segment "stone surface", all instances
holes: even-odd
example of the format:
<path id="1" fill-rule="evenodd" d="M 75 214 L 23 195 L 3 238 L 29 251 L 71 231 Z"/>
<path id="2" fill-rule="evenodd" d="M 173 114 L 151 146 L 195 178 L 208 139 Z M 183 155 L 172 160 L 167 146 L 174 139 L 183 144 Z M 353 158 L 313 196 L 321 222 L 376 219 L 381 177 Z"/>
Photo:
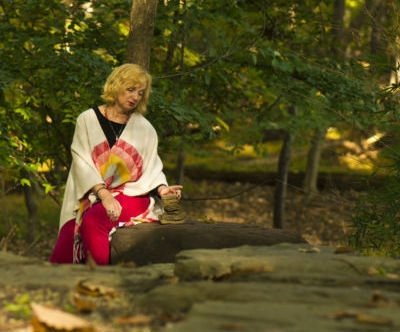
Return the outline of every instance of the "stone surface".
<path id="1" fill-rule="evenodd" d="M 157 287 L 139 297 L 136 302 L 144 312 L 175 317 L 186 316 L 181 322 L 169 325 L 167 331 L 264 331 L 392 331 L 400 329 L 400 317 L 397 313 L 400 308 L 400 261 L 392 259 L 364 257 L 348 254 L 335 256 L 333 248 L 320 248 L 319 252 L 312 251 L 310 247 L 305 245 L 282 244 L 270 247 L 245 247 L 216 250 L 193 250 L 181 252 L 177 257 L 174 273 L 181 281 L 173 285 Z"/>
<path id="2" fill-rule="evenodd" d="M 244 245 L 271 245 L 284 242 L 289 243 L 303 243 L 307 242 L 301 236 L 294 232 L 288 230 L 272 229 L 253 225 L 233 223 L 208 223 L 193 221 L 187 221 L 183 224 L 171 224 L 161 225 L 157 223 L 145 223 L 126 228 L 119 228 L 113 235 L 110 246 L 111 248 L 111 261 L 114 265 L 120 262 L 134 262 L 138 265 L 145 265 L 151 263 L 159 263 L 174 262 L 176 254 L 182 250 L 203 248 L 212 249 L 227 248 L 236 247 Z"/>
<path id="3" fill-rule="evenodd" d="M 15 314 L 7 309 L 11 303 L 16 307 L 25 305 L 19 299 L 21 294 L 29 294 L 29 301 L 41 304 L 50 303 L 63 310 L 74 311 L 72 299 L 77 290 L 76 286 L 81 282 L 91 285 L 100 285 L 114 288 L 118 293 L 116 297 L 104 296 L 95 297 L 97 308 L 90 314 L 78 314 L 103 331 L 202 332 L 244 331 L 248 332 L 291 331 L 400 331 L 400 261 L 396 259 L 369 257 L 362 257 L 352 253 L 334 254 L 335 248 L 321 247 L 317 250 L 305 244 L 280 244 L 271 246 L 243 246 L 234 248 L 186 250 L 179 253 L 174 264 L 156 264 L 139 267 L 110 266 L 90 268 L 86 266 L 56 265 L 0 252 L 0 328 L 9 327 Z M 148 328 L 121 323 L 139 314 L 149 318 Z M 25 317 L 25 324 L 29 324 L 29 318 Z"/>

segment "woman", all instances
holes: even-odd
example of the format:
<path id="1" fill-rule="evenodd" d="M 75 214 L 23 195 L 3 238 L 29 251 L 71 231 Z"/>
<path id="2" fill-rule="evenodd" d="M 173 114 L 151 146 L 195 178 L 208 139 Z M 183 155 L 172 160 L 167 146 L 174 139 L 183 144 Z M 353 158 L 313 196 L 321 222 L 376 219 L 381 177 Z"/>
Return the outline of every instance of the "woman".
<path id="1" fill-rule="evenodd" d="M 80 114 L 77 120 L 73 141 L 71 147 L 72 163 L 67 182 L 61 211 L 59 236 L 50 261 L 56 263 L 83 263 L 90 253 L 97 264 L 109 264 L 109 234 L 116 227 L 124 225 L 133 225 L 139 222 L 156 222 L 161 211 L 157 197 L 174 194 L 180 199 L 182 186 L 168 186 L 165 176 L 162 171 L 162 163 L 157 153 L 157 135 L 153 127 L 144 117 L 151 88 L 151 77 L 140 65 L 126 64 L 115 69 L 106 80 L 102 97 L 107 104 L 92 108 Z"/>

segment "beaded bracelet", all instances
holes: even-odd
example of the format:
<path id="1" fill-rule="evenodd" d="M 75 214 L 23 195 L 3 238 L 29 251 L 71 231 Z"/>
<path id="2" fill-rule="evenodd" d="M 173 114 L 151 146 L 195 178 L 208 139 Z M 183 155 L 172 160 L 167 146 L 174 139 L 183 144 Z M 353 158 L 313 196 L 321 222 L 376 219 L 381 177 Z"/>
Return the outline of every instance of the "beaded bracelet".
<path id="1" fill-rule="evenodd" d="M 96 198 L 100 200 L 100 197 L 98 195 L 99 191 L 103 189 L 107 190 L 106 189 L 106 188 L 104 185 L 102 186 L 98 189 L 93 192 L 93 193 L 96 197 Z"/>

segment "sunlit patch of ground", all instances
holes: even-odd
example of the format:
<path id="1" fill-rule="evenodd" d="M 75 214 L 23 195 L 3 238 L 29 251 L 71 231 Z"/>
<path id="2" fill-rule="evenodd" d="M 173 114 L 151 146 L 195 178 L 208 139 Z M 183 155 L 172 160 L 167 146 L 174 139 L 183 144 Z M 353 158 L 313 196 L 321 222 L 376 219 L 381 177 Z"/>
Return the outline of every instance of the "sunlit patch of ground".
<path id="1" fill-rule="evenodd" d="M 204 182 L 189 182 L 186 198 L 213 198 L 230 196 L 240 192 L 246 191 L 239 196 L 229 199 L 216 200 L 182 201 L 188 219 L 199 219 L 207 221 L 218 221 L 248 223 L 273 227 L 273 200 L 274 188 L 265 186 L 257 187 L 251 184 L 243 184 L 238 182 L 234 184 L 227 183 L 203 181 Z M 358 193 L 353 191 L 342 192 L 330 191 L 321 192 L 307 202 L 304 196 L 298 188 L 289 188 L 287 195 L 286 208 L 285 228 L 297 231 L 312 245 L 329 245 L 333 246 L 346 243 L 350 230 L 351 216 L 353 208 L 357 199 Z"/>

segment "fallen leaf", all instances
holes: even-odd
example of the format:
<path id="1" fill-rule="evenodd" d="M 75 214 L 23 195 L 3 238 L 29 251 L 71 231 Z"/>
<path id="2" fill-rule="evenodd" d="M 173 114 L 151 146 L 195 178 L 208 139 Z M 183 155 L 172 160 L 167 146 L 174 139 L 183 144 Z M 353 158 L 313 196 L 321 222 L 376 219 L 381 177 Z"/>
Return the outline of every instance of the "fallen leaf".
<path id="1" fill-rule="evenodd" d="M 366 314 L 359 314 L 358 316 L 357 314 L 356 321 L 359 323 L 372 324 L 377 325 L 381 325 L 390 326 L 393 324 L 392 320 L 384 317 L 382 317 Z"/>
<path id="2" fill-rule="evenodd" d="M 89 299 L 82 297 L 77 294 L 75 294 L 74 297 L 74 301 L 76 309 L 79 312 L 85 313 L 89 313 L 95 310 L 96 308 L 96 304 L 92 301 Z"/>
<path id="3" fill-rule="evenodd" d="M 320 251 L 320 249 L 316 247 L 311 247 L 313 248 L 299 248 L 298 251 L 304 253 L 319 253 Z"/>
<path id="4" fill-rule="evenodd" d="M 391 273 L 387 273 L 385 276 L 390 279 L 394 280 L 398 280 L 400 279 L 400 275 L 398 274 Z"/>
<path id="5" fill-rule="evenodd" d="M 31 322 L 32 327 L 34 332 L 66 331 L 83 332 L 95 332 L 96 330 L 90 323 L 83 319 L 74 315 L 65 312 L 58 309 L 47 307 L 36 303 L 32 303 L 32 307 L 33 315 Z"/>
<path id="6" fill-rule="evenodd" d="M 354 249 L 350 247 L 347 247 L 343 246 L 341 247 L 337 247 L 335 251 L 334 250 L 334 254 L 341 254 L 350 253 L 354 253 Z"/>
<path id="7" fill-rule="evenodd" d="M 179 277 L 174 276 L 174 277 L 167 278 L 168 283 L 173 284 L 175 284 L 179 282 Z"/>
<path id="8" fill-rule="evenodd" d="M 380 274 L 378 270 L 374 267 L 368 267 L 367 271 L 368 275 L 373 276 L 379 275 Z"/>
<path id="9" fill-rule="evenodd" d="M 369 307 L 387 307 L 391 303 L 388 298 L 384 297 L 381 293 L 377 292 L 375 292 L 372 296 L 370 300 L 367 305 Z"/>
<path id="10" fill-rule="evenodd" d="M 96 297 L 101 296 L 117 297 L 118 295 L 117 291 L 114 289 L 110 287 L 103 286 L 101 285 L 91 284 L 86 281 L 81 281 L 77 284 L 76 289 L 79 293 L 87 295 Z"/>
<path id="11" fill-rule="evenodd" d="M 352 318 L 356 318 L 360 313 L 356 311 L 348 310 L 338 310 L 328 315 L 329 318 L 336 319 Z"/>
<path id="12" fill-rule="evenodd" d="M 116 323 L 120 325 L 148 325 L 152 322 L 152 318 L 150 316 L 138 314 L 138 315 L 133 316 L 129 316 L 125 317 L 126 316 L 119 317 L 116 319 Z"/>

